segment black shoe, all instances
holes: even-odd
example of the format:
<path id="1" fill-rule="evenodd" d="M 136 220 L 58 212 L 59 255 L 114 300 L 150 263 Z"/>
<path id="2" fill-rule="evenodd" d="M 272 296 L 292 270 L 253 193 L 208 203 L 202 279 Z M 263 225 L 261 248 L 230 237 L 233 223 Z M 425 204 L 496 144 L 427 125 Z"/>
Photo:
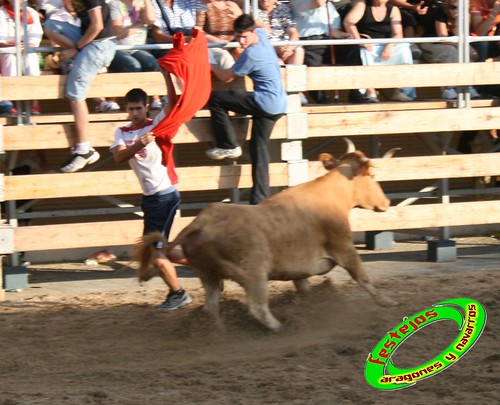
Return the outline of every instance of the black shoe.
<path id="1" fill-rule="evenodd" d="M 348 101 L 351 103 L 359 104 L 360 103 L 374 103 L 378 102 L 378 101 L 377 97 L 367 97 L 367 96 L 360 93 L 359 90 L 351 90 L 349 93 L 348 97 Z"/>
<path id="2" fill-rule="evenodd" d="M 329 104 L 333 103 L 331 99 L 325 92 L 320 90 L 319 92 L 318 90 L 316 97 L 315 96 L 315 101 L 319 104 Z"/>

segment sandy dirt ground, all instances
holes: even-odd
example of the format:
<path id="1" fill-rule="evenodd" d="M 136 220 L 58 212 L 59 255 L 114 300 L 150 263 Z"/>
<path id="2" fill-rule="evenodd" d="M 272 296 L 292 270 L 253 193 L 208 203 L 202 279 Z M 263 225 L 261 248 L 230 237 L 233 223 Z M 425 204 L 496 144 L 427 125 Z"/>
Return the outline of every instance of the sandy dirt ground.
<path id="1" fill-rule="evenodd" d="M 446 263 L 426 262 L 426 242 L 397 243 L 393 251 L 371 252 L 360 249 L 365 266 L 376 286 L 402 305 L 382 309 L 340 268 L 333 269 L 332 278 L 314 277 L 312 292 L 305 296 L 295 294 L 292 282 L 269 282 L 271 310 L 285 327 L 277 334 L 266 331 L 248 315 L 243 290 L 233 282 L 226 282 L 221 302 L 221 312 L 226 328 L 217 330 L 203 311 L 204 293 L 198 280 L 187 271 L 180 269 L 183 284 L 194 297 L 193 303 L 177 311 L 160 311 L 153 307 L 164 299 L 165 289 L 158 278 L 142 285 L 138 284 L 131 269 L 117 271 L 105 266 L 90 267 L 77 263 L 33 265 L 29 266 L 30 288 L 17 292 L 6 292 L 7 300 L 0 304 L 0 405 L 49 404 L 222 404 L 499 404 L 500 399 L 500 241 L 489 237 L 457 239 L 458 261 Z M 407 389 L 389 392 L 375 390 L 364 379 L 364 367 L 368 354 L 388 331 L 410 316 L 440 301 L 458 297 L 473 298 L 484 305 L 488 315 L 486 328 L 474 347 L 452 367 Z M 403 345 L 393 360 L 400 367 L 417 366 L 432 358 L 453 340 L 458 332 L 451 322 L 438 322 L 421 330 Z"/>

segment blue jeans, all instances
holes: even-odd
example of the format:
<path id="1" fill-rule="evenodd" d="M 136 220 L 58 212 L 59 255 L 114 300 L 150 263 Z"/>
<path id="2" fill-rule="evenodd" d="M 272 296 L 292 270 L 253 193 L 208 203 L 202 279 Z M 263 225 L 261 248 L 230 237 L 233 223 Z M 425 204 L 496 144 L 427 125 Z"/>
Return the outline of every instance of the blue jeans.
<path id="1" fill-rule="evenodd" d="M 67 22 L 60 21 L 49 19 L 44 21 L 43 26 L 44 28 L 49 30 L 57 34 L 61 34 L 68 38 L 75 44 L 82 36 L 80 27 L 71 24 Z"/>
<path id="2" fill-rule="evenodd" d="M 108 67 L 114 57 L 116 49 L 116 39 L 110 39 L 102 41 L 96 40 L 82 48 L 73 61 L 72 67 L 68 75 L 65 93 L 67 98 L 74 101 L 81 101 L 87 98 L 88 87 L 101 68 Z"/>
<path id="3" fill-rule="evenodd" d="M 145 234 L 156 231 L 160 232 L 168 239 L 171 227 L 172 226 L 175 214 L 180 204 L 180 196 L 178 191 L 173 186 L 164 192 L 160 192 L 150 196 L 143 196 L 142 203 L 142 208 L 144 215 L 144 227 L 143 234 Z"/>
<path id="4" fill-rule="evenodd" d="M 155 57 L 147 51 L 139 50 L 131 52 L 118 50 L 115 54 L 115 56 L 110 65 L 109 70 L 116 73 L 129 72 L 145 72 L 158 71 L 159 67 Z"/>
<path id="5" fill-rule="evenodd" d="M 10 101 L 0 101 L 0 115 L 5 114 L 10 114 L 12 110 L 13 106 L 13 103 Z"/>

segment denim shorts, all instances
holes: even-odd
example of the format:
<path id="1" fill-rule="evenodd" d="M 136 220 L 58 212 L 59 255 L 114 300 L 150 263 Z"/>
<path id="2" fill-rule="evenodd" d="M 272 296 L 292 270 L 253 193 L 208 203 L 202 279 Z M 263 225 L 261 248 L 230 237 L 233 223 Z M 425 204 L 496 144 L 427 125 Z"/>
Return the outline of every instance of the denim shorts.
<path id="1" fill-rule="evenodd" d="M 61 34 L 68 38 L 75 44 L 82 36 L 80 27 L 74 25 L 67 22 L 49 19 L 43 22 L 43 26 L 53 32 L 57 34 Z"/>
<path id="2" fill-rule="evenodd" d="M 171 227 L 172 226 L 175 214 L 180 204 L 180 196 L 178 191 L 173 187 L 172 187 L 164 192 L 160 192 L 150 196 L 143 196 L 142 203 L 142 208 L 144 215 L 144 229 L 143 234 L 145 234 L 156 231 L 162 232 L 167 239 L 168 239 Z"/>
<path id="3" fill-rule="evenodd" d="M 116 50 L 116 39 L 109 39 L 102 41 L 96 40 L 82 48 L 73 61 L 71 69 L 68 75 L 65 92 L 68 99 L 75 101 L 81 101 L 86 99 L 89 86 L 92 81 L 101 69 L 109 66 L 114 57 Z"/>

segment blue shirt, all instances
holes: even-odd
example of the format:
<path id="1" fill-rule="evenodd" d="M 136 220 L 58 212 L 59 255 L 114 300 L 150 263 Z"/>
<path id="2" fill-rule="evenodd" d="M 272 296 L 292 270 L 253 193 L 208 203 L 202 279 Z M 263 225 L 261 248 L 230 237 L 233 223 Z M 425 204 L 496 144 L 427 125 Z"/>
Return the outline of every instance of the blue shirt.
<path id="1" fill-rule="evenodd" d="M 269 114 L 281 114 L 286 112 L 287 108 L 287 96 L 283 86 L 279 62 L 275 51 L 268 39 L 265 30 L 261 28 L 257 28 L 258 42 L 245 49 L 231 69 L 235 75 L 242 77 L 247 75 L 252 79 L 254 86 L 254 98 L 259 107 Z"/>

